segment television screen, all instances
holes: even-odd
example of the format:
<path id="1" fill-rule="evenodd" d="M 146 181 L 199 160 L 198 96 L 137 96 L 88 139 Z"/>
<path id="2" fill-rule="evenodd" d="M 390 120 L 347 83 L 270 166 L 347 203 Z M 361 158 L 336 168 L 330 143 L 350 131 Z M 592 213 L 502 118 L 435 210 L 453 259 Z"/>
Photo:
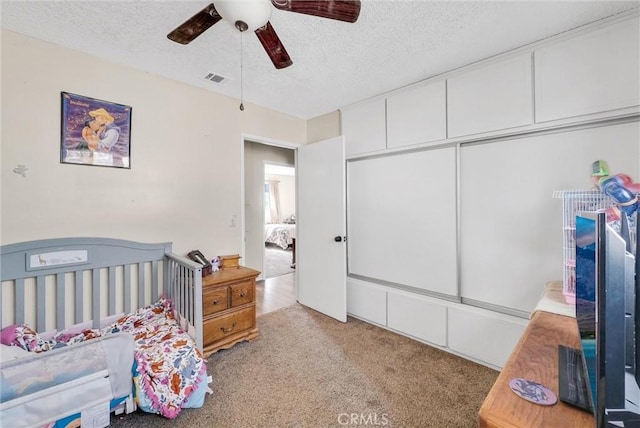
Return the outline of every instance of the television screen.
<path id="1" fill-rule="evenodd" d="M 598 255 L 599 250 L 603 248 L 599 241 L 602 235 L 599 230 L 597 214 L 585 213 L 576 217 L 575 241 L 576 245 L 576 319 L 580 336 L 585 364 L 589 381 L 591 395 L 593 406 L 597 409 L 598 374 L 603 375 L 604 370 L 598 370 L 597 345 L 598 320 L 597 316 L 598 292 L 598 284 L 602 282 L 602 277 L 597 276 L 604 274 L 598 266 L 600 259 Z"/>
<path id="2" fill-rule="evenodd" d="M 598 427 L 610 426 L 625 427 L 640 426 L 640 390 L 637 380 L 637 318 L 638 298 L 634 255 L 628 251 L 631 246 L 607 221 L 604 213 L 581 212 L 576 217 L 575 241 L 576 245 L 576 319 L 580 335 L 585 375 L 589 379 L 590 395 Z"/>

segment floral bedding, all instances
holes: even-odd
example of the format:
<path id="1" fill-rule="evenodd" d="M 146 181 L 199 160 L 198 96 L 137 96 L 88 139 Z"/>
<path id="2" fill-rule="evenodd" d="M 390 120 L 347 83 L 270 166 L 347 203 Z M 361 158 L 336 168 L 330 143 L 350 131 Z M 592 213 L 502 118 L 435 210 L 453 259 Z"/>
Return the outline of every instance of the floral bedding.
<path id="1" fill-rule="evenodd" d="M 124 316 L 112 324 L 102 329 L 84 329 L 78 332 L 61 331 L 49 339 L 45 339 L 26 325 L 13 326 L 9 335 L 3 330 L 3 343 L 15 345 L 32 352 L 42 352 L 52 349 L 84 342 L 93 338 L 121 332 L 129 332 L 134 338 L 135 345 L 134 360 L 134 379 L 136 399 L 143 411 L 160 414 L 168 418 L 174 418 L 178 415 L 190 396 L 200 385 L 202 379 L 206 378 L 206 362 L 193 340 L 179 325 L 175 319 L 170 300 L 161 299 L 156 303 Z"/>
<path id="2" fill-rule="evenodd" d="M 293 242 L 293 240 L 296 236 L 296 224 L 265 224 L 265 230 L 264 237 L 265 243 L 269 243 L 277 245 L 283 249 L 287 249 Z"/>

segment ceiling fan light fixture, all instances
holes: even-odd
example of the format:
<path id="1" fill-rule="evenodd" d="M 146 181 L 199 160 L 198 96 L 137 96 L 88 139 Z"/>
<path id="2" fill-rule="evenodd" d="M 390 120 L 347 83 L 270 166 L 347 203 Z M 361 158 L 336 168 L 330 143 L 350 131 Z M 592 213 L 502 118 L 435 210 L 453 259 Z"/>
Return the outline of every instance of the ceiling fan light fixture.
<path id="1" fill-rule="evenodd" d="M 273 8 L 283 11 L 303 14 L 340 21 L 354 23 L 358 18 L 361 7 L 361 0 L 212 0 L 212 2 L 167 35 L 170 40 L 184 45 L 188 44 L 218 22 L 223 20 L 239 31 L 241 35 L 247 31 L 252 31 L 256 35 L 276 69 L 281 69 L 290 66 L 292 62 L 282 42 L 270 22 L 271 12 Z"/>
<path id="2" fill-rule="evenodd" d="M 270 0 L 218 0 L 213 2 L 216 10 L 223 19 L 228 22 L 241 32 L 248 31 L 253 31 L 264 26 L 269 20 L 271 16 L 272 6 Z"/>

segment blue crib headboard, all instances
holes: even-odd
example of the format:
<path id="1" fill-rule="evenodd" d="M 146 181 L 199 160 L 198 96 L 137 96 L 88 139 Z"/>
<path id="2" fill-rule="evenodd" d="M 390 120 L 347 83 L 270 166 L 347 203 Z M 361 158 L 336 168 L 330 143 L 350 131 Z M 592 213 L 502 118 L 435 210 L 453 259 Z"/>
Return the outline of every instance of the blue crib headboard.
<path id="1" fill-rule="evenodd" d="M 70 324 L 86 321 L 87 315 L 98 326 L 100 315 L 106 316 L 121 312 L 128 312 L 150 301 L 158 299 L 162 263 L 171 251 L 172 243 L 148 244 L 109 238 L 86 238 L 82 237 L 40 240 L 5 245 L 0 248 L 0 278 L 3 282 L 0 294 L 1 324 L 21 323 L 35 315 L 37 331 L 48 329 L 47 315 L 55 312 L 55 327 L 60 329 Z M 104 294 L 108 295 L 108 313 L 101 314 L 102 298 Z M 85 296 L 88 291 L 91 297 L 91 311 L 85 310 Z M 73 317 L 69 316 L 69 300 L 73 301 Z M 106 274 L 108 285 L 106 292 L 101 285 Z M 149 282 L 152 296 L 146 297 Z M 115 292 L 118 283 L 122 285 L 120 292 Z M 132 277 L 131 268 L 138 274 Z M 151 277 L 150 282 L 146 277 L 150 271 Z M 122 297 L 121 302 L 117 302 L 118 295 Z M 130 289 L 137 286 L 137 293 Z M 35 293 L 35 300 L 28 297 Z"/>
<path id="2" fill-rule="evenodd" d="M 173 299 L 176 317 L 186 330 L 190 331 L 202 350 L 202 300 L 201 265 L 171 252 L 173 246 L 170 242 L 151 244 L 111 238 L 80 237 L 40 240 L 5 245 L 0 247 L 0 327 L 21 323 L 30 323 L 39 333 L 54 329 L 61 330 L 71 325 L 92 321 L 92 328 L 98 328 L 103 320 L 111 316 L 129 312 L 156 302 L 163 295 Z"/>

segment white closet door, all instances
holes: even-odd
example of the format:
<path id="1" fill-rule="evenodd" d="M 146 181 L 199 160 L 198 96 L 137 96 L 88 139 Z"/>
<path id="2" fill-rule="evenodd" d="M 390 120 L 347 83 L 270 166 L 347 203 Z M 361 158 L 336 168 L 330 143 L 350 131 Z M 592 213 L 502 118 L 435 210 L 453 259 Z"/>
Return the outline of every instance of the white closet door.
<path id="1" fill-rule="evenodd" d="M 640 172 L 638 163 L 640 130 L 638 122 L 572 131 L 462 147 L 460 155 L 461 188 L 461 296 L 465 298 L 527 312 L 531 311 L 539 299 L 544 286 L 550 280 L 561 280 L 563 267 L 562 200 L 552 198 L 554 190 L 569 189 L 589 190 L 592 186 L 590 175 L 592 162 L 599 159 L 606 160 L 612 173 L 627 173 L 637 179 Z"/>
<path id="2" fill-rule="evenodd" d="M 388 147 L 392 148 L 418 144 L 446 139 L 446 89 L 445 80 L 438 82 L 420 85 L 406 89 L 387 97 L 387 131 Z"/>
<path id="3" fill-rule="evenodd" d="M 567 39 L 536 50 L 535 55 L 536 121 L 541 122 L 584 115 L 640 105 L 640 68 L 639 64 L 640 38 L 639 19 L 636 17 L 574 38 Z"/>
<path id="4" fill-rule="evenodd" d="M 456 149 L 452 147 L 442 148 L 348 162 L 347 228 L 348 232 L 348 273 L 452 296 L 457 296 L 456 231 Z"/>
<path id="5" fill-rule="evenodd" d="M 352 106 L 341 109 L 341 130 L 342 134 L 345 138 L 345 156 L 357 155 L 371 152 L 383 150 L 387 148 L 386 134 L 386 105 L 385 98 L 377 98 L 379 99 L 368 100 Z"/>
<path id="6" fill-rule="evenodd" d="M 531 72 L 531 53 L 525 53 L 514 57 L 487 64 L 471 70 L 454 75 L 448 79 L 447 88 L 447 98 L 449 137 L 455 137 L 518 127 L 533 123 L 533 113 L 532 100 L 533 96 Z"/>

